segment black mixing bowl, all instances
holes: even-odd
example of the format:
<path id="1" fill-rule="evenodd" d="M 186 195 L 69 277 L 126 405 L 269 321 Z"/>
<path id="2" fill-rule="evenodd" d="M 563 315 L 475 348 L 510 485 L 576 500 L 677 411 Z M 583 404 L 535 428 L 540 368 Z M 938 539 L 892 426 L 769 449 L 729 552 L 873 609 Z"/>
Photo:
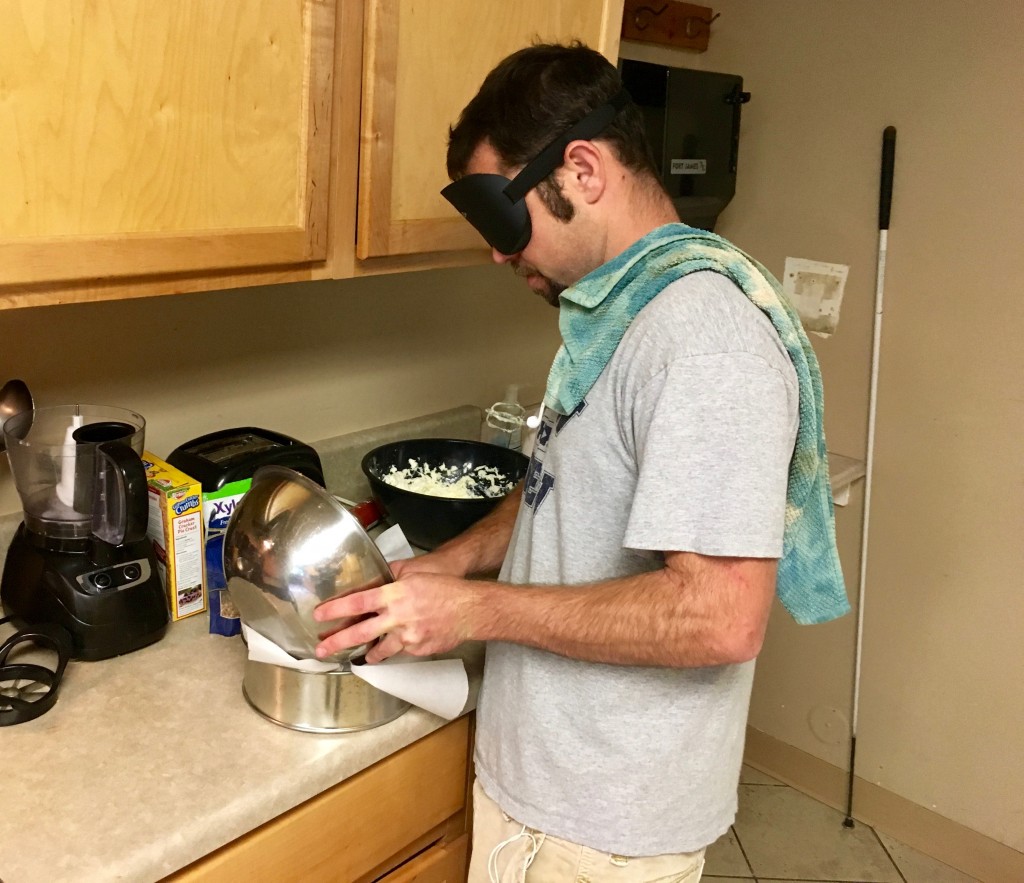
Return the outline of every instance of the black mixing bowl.
<path id="1" fill-rule="evenodd" d="M 429 551 L 462 532 L 492 510 L 504 497 L 485 497 L 465 499 L 434 496 L 389 485 L 382 479 L 393 467 L 400 471 L 408 469 L 410 460 L 438 469 L 455 467 L 461 474 L 482 466 L 495 467 L 516 486 L 526 475 L 530 460 L 520 452 L 482 442 L 454 439 L 427 438 L 402 440 L 382 445 L 368 452 L 362 459 L 361 467 L 369 482 L 373 496 L 390 522 L 399 524 L 411 544 Z"/>

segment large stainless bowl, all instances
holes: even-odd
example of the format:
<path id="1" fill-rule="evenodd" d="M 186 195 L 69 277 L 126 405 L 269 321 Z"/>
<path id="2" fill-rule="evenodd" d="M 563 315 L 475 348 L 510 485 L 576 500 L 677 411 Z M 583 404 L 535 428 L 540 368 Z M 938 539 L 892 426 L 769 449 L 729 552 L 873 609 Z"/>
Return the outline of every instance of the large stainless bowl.
<path id="1" fill-rule="evenodd" d="M 313 619 L 312 612 L 322 602 L 364 589 L 380 586 L 393 580 L 390 567 L 355 517 L 324 489 L 295 471 L 282 466 L 266 466 L 255 471 L 251 486 L 235 508 L 225 533 L 223 558 L 227 588 L 243 622 L 297 658 L 314 658 L 316 645 L 328 635 L 357 621 L 354 617 L 320 624 Z M 369 646 L 364 644 L 343 651 L 333 657 L 339 661 L 363 655 Z"/>

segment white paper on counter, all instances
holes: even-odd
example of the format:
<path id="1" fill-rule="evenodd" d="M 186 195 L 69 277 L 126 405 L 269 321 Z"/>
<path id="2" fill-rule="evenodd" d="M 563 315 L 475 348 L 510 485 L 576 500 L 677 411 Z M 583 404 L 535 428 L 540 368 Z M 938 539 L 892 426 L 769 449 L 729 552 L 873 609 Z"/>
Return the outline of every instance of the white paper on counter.
<path id="1" fill-rule="evenodd" d="M 390 563 L 395 561 L 414 557 L 414 552 L 399 524 L 396 524 L 379 534 L 375 542 L 386 561 Z"/>
<path id="2" fill-rule="evenodd" d="M 458 716 L 466 705 L 469 691 L 468 676 L 462 659 L 416 660 L 412 656 L 400 655 L 378 664 L 351 665 L 351 673 L 380 690 L 449 720 Z"/>
<path id="3" fill-rule="evenodd" d="M 338 670 L 341 664 L 335 662 L 326 662 L 316 659 L 298 659 L 292 656 L 282 648 L 260 633 L 243 622 L 241 627 L 248 649 L 248 657 L 251 661 L 270 664 L 301 671 L 319 673 Z"/>
<path id="4" fill-rule="evenodd" d="M 468 676 L 462 659 L 421 660 L 407 655 L 400 655 L 378 664 L 350 664 L 351 673 L 380 690 L 449 720 L 455 719 L 465 706 L 468 698 Z M 247 643 L 249 660 L 270 664 L 310 673 L 324 673 L 339 670 L 342 666 L 336 662 L 326 662 L 314 659 L 296 659 L 257 631 L 243 624 L 242 629 Z"/>

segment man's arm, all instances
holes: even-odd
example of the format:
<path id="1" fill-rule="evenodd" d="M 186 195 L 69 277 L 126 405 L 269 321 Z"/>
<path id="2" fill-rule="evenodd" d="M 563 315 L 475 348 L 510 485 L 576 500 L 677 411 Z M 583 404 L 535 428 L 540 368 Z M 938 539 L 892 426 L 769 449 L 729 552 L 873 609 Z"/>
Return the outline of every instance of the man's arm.
<path id="1" fill-rule="evenodd" d="M 501 565 L 507 551 L 522 498 L 522 482 L 485 517 L 456 537 L 429 553 L 419 557 L 393 562 L 391 566 L 396 578 L 418 572 L 441 573 L 461 577 L 476 574 L 496 571 Z"/>
<path id="2" fill-rule="evenodd" d="M 386 635 L 367 655 L 367 661 L 379 661 L 403 649 L 417 656 L 448 651 L 466 640 L 499 640 L 524 644 L 585 661 L 632 665 L 696 667 L 742 662 L 754 658 L 760 650 L 774 593 L 776 565 L 775 559 L 721 558 L 685 552 L 668 552 L 662 570 L 582 586 L 517 586 L 459 579 L 435 573 L 411 573 L 390 584 L 328 602 L 318 610 L 324 619 L 369 614 L 368 618 L 327 638 L 320 646 L 324 656 Z"/>
<path id="3" fill-rule="evenodd" d="M 770 559 L 721 558 L 682 552 L 666 553 L 666 566 L 658 571 L 581 587 L 535 587 L 497 586 L 498 596 L 491 594 L 480 611 L 474 638 L 527 644 L 579 660 L 614 664 L 693 667 L 745 662 L 756 657 L 762 645 L 775 589 L 776 560 Z"/>

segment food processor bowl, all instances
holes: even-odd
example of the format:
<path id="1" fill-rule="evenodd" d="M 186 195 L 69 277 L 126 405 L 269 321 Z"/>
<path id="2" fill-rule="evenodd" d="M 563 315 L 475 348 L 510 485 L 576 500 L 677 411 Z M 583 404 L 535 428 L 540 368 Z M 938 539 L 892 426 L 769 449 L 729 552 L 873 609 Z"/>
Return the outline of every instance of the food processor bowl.
<path id="1" fill-rule="evenodd" d="M 3 434 L 14 480 L 23 507 L 25 526 L 33 533 L 58 541 L 76 541 L 88 538 L 92 532 L 96 495 L 90 492 L 95 485 L 95 445 L 83 444 L 75 439 L 75 431 L 94 424 L 122 424 L 124 436 L 118 439 L 141 456 L 144 449 L 145 419 L 136 412 L 113 406 L 75 404 L 27 410 L 8 418 L 3 424 Z"/>

